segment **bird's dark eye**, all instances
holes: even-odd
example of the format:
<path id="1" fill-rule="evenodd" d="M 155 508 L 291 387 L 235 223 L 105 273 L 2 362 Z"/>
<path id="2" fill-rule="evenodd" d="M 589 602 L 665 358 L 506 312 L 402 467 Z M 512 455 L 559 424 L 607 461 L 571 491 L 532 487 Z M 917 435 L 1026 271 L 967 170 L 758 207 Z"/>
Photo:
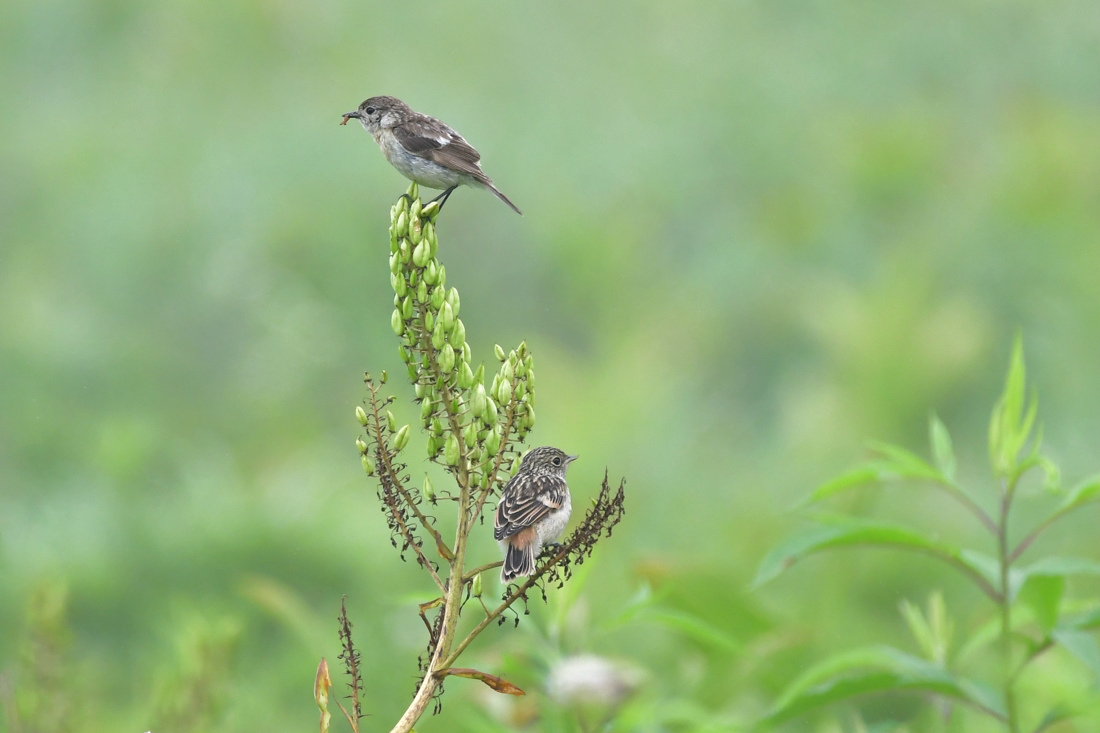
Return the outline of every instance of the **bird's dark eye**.
<path id="1" fill-rule="evenodd" d="M 560 466 L 562 462 L 562 458 L 556 456 L 552 459 L 552 463 L 556 466 Z"/>
<path id="2" fill-rule="evenodd" d="M 369 115 L 373 115 L 376 111 L 377 110 L 373 107 L 366 107 L 365 112 Z"/>

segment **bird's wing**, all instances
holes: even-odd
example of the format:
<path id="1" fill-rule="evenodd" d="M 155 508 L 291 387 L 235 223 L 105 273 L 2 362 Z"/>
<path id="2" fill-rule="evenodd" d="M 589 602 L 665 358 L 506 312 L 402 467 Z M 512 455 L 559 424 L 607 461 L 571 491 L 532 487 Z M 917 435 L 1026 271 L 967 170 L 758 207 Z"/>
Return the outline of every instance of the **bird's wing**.
<path id="1" fill-rule="evenodd" d="M 566 501 L 568 494 L 567 484 L 563 478 L 554 476 L 535 476 L 516 474 L 505 487 L 495 513 L 494 526 L 494 539 L 500 540 L 533 526 L 549 514 L 560 509 Z"/>
<path id="2" fill-rule="evenodd" d="M 409 120 L 393 129 L 393 134 L 405 149 L 414 154 L 456 171 L 470 175 L 480 180 L 486 177 L 479 165 L 480 155 L 462 136 L 440 121 L 425 117 L 426 118 Z"/>

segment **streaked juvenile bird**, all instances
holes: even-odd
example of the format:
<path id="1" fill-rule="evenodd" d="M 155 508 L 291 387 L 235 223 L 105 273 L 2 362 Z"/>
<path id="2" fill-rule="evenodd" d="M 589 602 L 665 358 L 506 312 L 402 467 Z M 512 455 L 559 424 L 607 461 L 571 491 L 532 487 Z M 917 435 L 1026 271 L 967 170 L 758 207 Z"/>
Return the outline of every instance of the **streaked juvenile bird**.
<path id="1" fill-rule="evenodd" d="M 459 185 L 486 188 L 520 215 L 520 209 L 495 187 L 491 179 L 481 169 L 479 153 L 461 135 L 438 119 L 415 112 L 402 101 L 390 96 L 376 96 L 366 100 L 354 111 L 345 114 L 340 124 L 345 126 L 349 119 L 357 119 L 372 136 L 389 162 L 405 177 L 425 187 L 444 190 L 437 199 L 441 207 Z"/>
<path id="2" fill-rule="evenodd" d="M 529 576 L 534 572 L 535 561 L 545 545 L 555 542 L 564 530 L 571 512 L 571 500 L 565 477 L 567 466 L 578 457 L 552 447 L 540 447 L 532 450 L 523 457 L 519 470 L 505 486 L 495 512 L 494 535 L 505 555 L 500 581 L 508 583 L 520 576 Z"/>

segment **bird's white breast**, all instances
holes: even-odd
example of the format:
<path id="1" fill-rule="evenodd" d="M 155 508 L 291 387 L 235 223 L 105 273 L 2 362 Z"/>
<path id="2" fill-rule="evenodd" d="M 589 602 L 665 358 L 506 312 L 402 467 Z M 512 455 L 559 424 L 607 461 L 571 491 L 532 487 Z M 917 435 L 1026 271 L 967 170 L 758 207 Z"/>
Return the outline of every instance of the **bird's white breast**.
<path id="1" fill-rule="evenodd" d="M 570 517 L 571 511 L 571 499 L 569 493 L 566 491 L 565 500 L 561 508 L 547 515 L 543 521 L 538 525 L 540 546 L 545 544 L 554 542 L 560 537 L 566 526 Z"/>
<path id="2" fill-rule="evenodd" d="M 442 190 L 464 183 L 469 183 L 469 177 L 407 151 L 389 129 L 381 128 L 374 137 L 387 160 L 405 177 L 429 188 Z"/>

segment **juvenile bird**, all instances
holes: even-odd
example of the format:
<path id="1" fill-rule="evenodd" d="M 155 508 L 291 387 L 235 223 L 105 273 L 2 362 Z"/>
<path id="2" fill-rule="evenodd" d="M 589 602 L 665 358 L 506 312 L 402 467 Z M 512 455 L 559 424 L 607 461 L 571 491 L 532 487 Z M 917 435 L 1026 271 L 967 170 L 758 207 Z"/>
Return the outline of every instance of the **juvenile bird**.
<path id="1" fill-rule="evenodd" d="M 552 447 L 540 447 L 532 450 L 523 457 L 519 470 L 505 486 L 495 512 L 494 535 L 505 555 L 500 581 L 507 583 L 519 577 L 534 573 L 535 561 L 545 545 L 553 543 L 563 532 L 571 512 L 571 501 L 565 475 L 568 464 L 578 457 Z"/>
<path id="2" fill-rule="evenodd" d="M 349 119 L 357 119 L 372 136 L 389 162 L 405 177 L 425 187 L 444 190 L 437 199 L 441 207 L 458 186 L 465 185 L 486 188 L 520 215 L 520 209 L 494 186 L 493 182 L 481 169 L 479 153 L 461 135 L 438 119 L 415 112 L 403 102 L 391 96 L 376 96 L 366 100 L 354 111 L 345 114 L 340 124 L 345 126 Z"/>

